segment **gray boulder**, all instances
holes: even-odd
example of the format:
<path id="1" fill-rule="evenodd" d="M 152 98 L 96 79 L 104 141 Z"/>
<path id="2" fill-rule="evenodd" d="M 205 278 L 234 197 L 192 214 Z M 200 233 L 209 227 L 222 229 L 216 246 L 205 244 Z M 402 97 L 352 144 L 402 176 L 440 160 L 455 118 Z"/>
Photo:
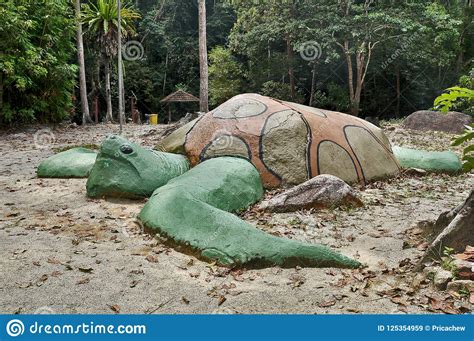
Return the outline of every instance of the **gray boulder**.
<path id="1" fill-rule="evenodd" d="M 450 291 L 454 292 L 458 292 L 461 290 L 465 290 L 470 292 L 474 292 L 474 281 L 466 280 L 456 280 L 447 284 L 447 290 Z"/>
<path id="2" fill-rule="evenodd" d="M 420 130 L 441 131 L 451 133 L 459 133 L 463 131 L 465 125 L 471 124 L 472 120 L 471 116 L 458 112 L 452 112 L 444 113 L 432 111 L 416 111 L 410 115 L 404 120 L 403 125 L 406 128 L 416 130 Z"/>
<path id="3" fill-rule="evenodd" d="M 421 260 L 421 264 L 431 259 L 440 259 L 446 246 L 452 248 L 457 252 L 462 252 L 469 245 L 474 245 L 474 190 L 471 190 L 470 194 L 464 203 L 460 206 L 455 208 L 452 213 L 443 213 L 437 223 L 437 229 L 442 228 L 443 224 L 448 224 L 436 237 L 427 250 Z"/>
<path id="4" fill-rule="evenodd" d="M 337 177 L 330 175 L 319 175 L 278 195 L 270 200 L 262 203 L 260 207 L 265 210 L 273 212 L 289 212 L 303 209 L 318 208 L 329 208 L 343 205 L 348 206 L 354 206 L 358 207 L 363 205 L 362 201 L 358 198 L 356 191 L 342 180 Z"/>

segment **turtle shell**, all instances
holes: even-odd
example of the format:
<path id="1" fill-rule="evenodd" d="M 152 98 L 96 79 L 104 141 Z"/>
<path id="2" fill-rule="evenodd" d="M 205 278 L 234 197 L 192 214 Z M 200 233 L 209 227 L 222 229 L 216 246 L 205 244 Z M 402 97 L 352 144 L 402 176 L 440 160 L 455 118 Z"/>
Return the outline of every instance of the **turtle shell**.
<path id="1" fill-rule="evenodd" d="M 184 151 L 193 166 L 207 159 L 222 156 L 232 156 L 244 158 L 253 163 L 261 175 L 265 187 L 275 187 L 284 184 L 298 184 L 320 174 L 329 174 L 334 175 L 350 183 L 359 182 L 364 184 L 368 181 L 388 177 L 399 173 L 400 167 L 392 152 L 390 144 L 382 130 L 366 121 L 353 116 L 282 101 L 255 94 L 243 94 L 232 98 L 215 109 L 201 117 L 188 127 L 184 142 Z"/>

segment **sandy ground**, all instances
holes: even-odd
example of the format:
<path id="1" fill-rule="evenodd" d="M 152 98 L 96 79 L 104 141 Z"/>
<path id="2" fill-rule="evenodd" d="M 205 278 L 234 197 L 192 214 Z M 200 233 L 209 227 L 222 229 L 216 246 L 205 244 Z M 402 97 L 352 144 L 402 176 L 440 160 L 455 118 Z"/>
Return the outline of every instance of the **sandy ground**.
<path id="1" fill-rule="evenodd" d="M 86 128 L 58 127 L 34 127 L 0 133 L 0 266 L 0 313 L 250 313 L 293 313 L 316 314 L 337 313 L 463 313 L 473 308 L 465 299 L 436 291 L 427 279 L 413 271 L 413 265 L 426 246 L 423 239 L 423 222 L 435 220 L 439 214 L 460 204 L 474 185 L 474 175 L 449 176 L 445 175 L 406 175 L 384 182 L 373 183 L 360 192 L 366 207 L 356 209 L 264 215 L 253 208 L 241 215 L 266 231 L 284 237 L 326 244 L 367 264 L 368 268 L 357 270 L 295 268 L 288 269 L 272 268 L 253 270 L 231 270 L 206 263 L 163 246 L 152 236 L 143 233 L 135 219 L 145 201 L 111 200 L 90 200 L 85 195 L 85 179 L 65 180 L 35 178 L 35 169 L 39 162 L 62 148 L 86 144 L 98 144 L 107 134 L 117 131 L 117 126 L 100 125 Z M 436 150 L 448 149 L 451 136 L 445 134 L 408 132 L 394 123 L 385 125 L 386 131 L 394 144 Z M 152 147 L 160 138 L 160 133 L 167 127 L 127 126 L 125 137 Z"/>

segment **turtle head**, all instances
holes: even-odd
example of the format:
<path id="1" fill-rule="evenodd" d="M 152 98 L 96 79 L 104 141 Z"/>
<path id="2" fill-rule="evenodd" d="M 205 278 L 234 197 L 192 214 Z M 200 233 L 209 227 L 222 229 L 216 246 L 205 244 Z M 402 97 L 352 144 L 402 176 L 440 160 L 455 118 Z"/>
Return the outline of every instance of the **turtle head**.
<path id="1" fill-rule="evenodd" d="M 161 187 L 173 178 L 178 176 L 187 171 L 189 167 L 187 160 L 184 156 L 155 151 L 144 148 L 137 144 L 133 143 L 122 137 L 117 135 L 110 135 L 103 141 L 98 156 L 89 176 L 87 183 L 87 195 L 90 197 L 117 197 L 140 198 L 150 196 L 156 188 Z"/>

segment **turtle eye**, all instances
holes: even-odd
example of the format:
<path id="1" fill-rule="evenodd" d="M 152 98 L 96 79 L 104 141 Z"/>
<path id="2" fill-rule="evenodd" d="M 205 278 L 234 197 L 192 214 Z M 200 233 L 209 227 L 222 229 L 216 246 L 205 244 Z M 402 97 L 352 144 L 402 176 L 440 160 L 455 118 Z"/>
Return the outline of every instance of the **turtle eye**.
<path id="1" fill-rule="evenodd" d="M 125 154 L 129 154 L 133 153 L 133 148 L 129 145 L 123 145 L 120 147 L 120 151 Z"/>

